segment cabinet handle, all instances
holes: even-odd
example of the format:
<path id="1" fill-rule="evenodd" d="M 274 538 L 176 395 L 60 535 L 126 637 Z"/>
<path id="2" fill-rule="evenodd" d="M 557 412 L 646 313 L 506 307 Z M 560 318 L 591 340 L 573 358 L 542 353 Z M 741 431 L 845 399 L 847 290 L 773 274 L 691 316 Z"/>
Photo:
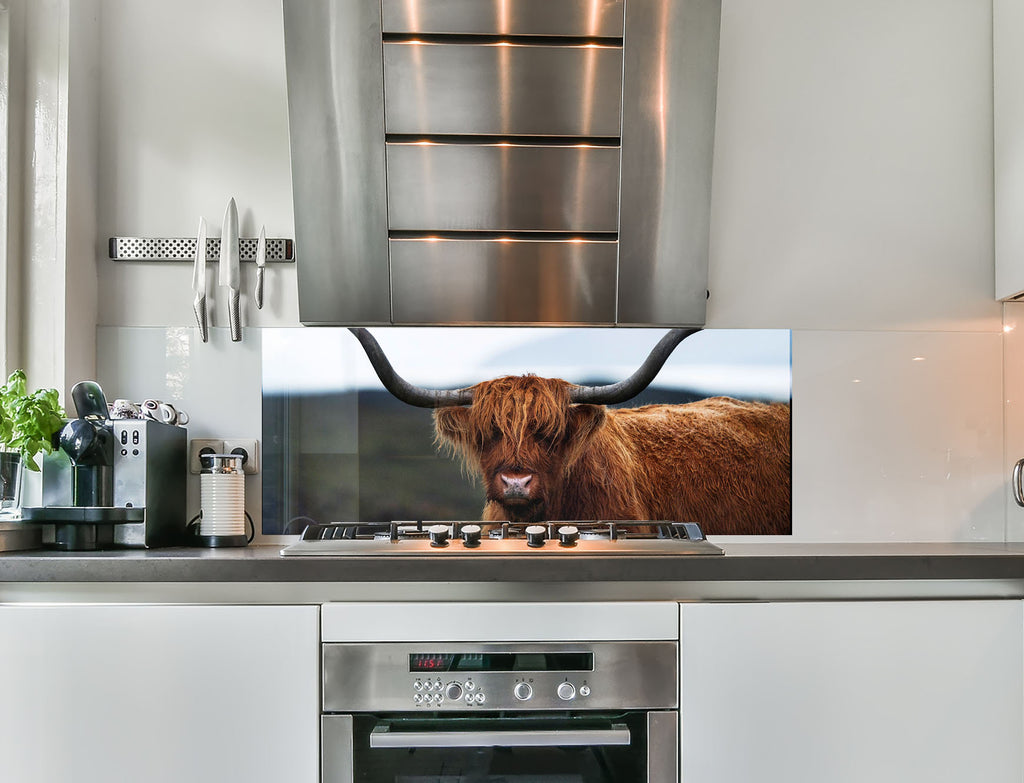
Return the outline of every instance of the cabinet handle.
<path id="1" fill-rule="evenodd" d="M 1014 465 L 1011 484 L 1014 498 L 1018 506 L 1024 507 L 1024 486 L 1022 486 L 1022 474 L 1024 474 L 1024 459 L 1021 459 Z"/>

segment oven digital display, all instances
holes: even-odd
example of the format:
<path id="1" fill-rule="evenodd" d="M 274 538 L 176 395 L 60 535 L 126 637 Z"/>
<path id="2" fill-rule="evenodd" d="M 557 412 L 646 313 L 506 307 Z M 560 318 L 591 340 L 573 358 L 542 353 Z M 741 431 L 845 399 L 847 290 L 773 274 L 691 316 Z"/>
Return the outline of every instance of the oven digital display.
<path id="1" fill-rule="evenodd" d="M 516 653 L 414 653 L 409 656 L 410 672 L 510 672 L 527 671 L 531 672 L 550 671 L 594 671 L 594 654 L 587 652 L 518 652 Z"/>

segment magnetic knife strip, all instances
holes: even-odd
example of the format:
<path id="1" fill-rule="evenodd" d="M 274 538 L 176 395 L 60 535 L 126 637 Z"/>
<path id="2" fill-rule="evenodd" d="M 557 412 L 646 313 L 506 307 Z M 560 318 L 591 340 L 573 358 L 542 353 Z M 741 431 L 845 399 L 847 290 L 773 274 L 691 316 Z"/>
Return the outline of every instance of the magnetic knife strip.
<path id="1" fill-rule="evenodd" d="M 112 237 L 109 240 L 109 258 L 115 261 L 152 261 L 191 262 L 195 260 L 197 240 L 195 237 L 169 238 Z M 266 263 L 294 263 L 294 240 L 285 238 L 266 238 Z M 240 262 L 255 262 L 258 238 L 239 238 Z M 206 243 L 206 261 L 217 262 L 220 256 L 220 238 L 210 237 Z"/>

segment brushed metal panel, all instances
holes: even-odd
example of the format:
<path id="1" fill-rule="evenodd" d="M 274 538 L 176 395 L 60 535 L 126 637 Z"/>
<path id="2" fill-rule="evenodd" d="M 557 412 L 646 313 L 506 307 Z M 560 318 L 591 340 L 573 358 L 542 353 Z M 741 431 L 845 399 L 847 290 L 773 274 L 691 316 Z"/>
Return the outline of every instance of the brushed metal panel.
<path id="1" fill-rule="evenodd" d="M 408 711 L 414 709 L 414 682 L 428 678 L 424 673 L 410 672 L 410 655 L 424 652 L 435 654 L 451 652 L 491 654 L 526 653 L 593 652 L 594 670 L 585 672 L 531 671 L 529 675 L 534 685 L 534 695 L 527 708 L 538 711 L 563 711 L 570 706 L 576 710 L 673 709 L 678 706 L 678 643 L 674 641 L 626 641 L 561 643 L 533 642 L 511 644 L 501 643 L 329 643 L 321 645 L 323 712 Z M 478 690 L 486 693 L 487 710 L 523 710 L 525 705 L 513 695 L 514 684 L 526 671 L 480 671 L 461 675 L 474 680 Z M 577 683 L 584 680 L 592 687 L 591 695 L 568 704 L 555 696 L 555 686 L 561 681 L 575 679 Z M 480 707 L 467 705 L 462 701 L 444 700 L 430 711 L 462 713 L 476 713 Z M 457 671 L 440 675 L 447 680 L 460 678 Z"/>
<path id="2" fill-rule="evenodd" d="M 680 746 L 679 715 L 678 711 L 648 712 L 647 717 L 647 783 L 679 783 L 679 761 Z"/>
<path id="3" fill-rule="evenodd" d="M 390 313 L 383 127 L 383 74 L 379 4 L 344 0 L 283 0 L 284 25 L 300 321 L 306 324 L 390 323 Z"/>
<path id="4" fill-rule="evenodd" d="M 387 148 L 387 171 L 389 226 L 391 230 L 442 231 L 447 230 L 615 232 L 618 227 L 619 151 L 617 147 L 567 146 L 524 146 L 505 144 L 388 143 Z"/>
<path id="5" fill-rule="evenodd" d="M 622 49 L 614 46 L 560 46 L 505 44 L 454 44 L 419 42 L 384 43 L 385 111 L 387 133 L 579 136 L 619 137 L 622 72 Z"/>
<path id="6" fill-rule="evenodd" d="M 394 315 L 395 323 L 415 324 L 438 323 L 455 324 L 578 323 L 611 325 L 615 320 L 616 244 L 610 241 L 476 240 L 402 240 L 391 240 Z"/>
<path id="7" fill-rule="evenodd" d="M 623 182 L 621 196 L 619 324 L 701 325 L 705 320 L 712 164 L 717 86 L 720 0 L 629 0 L 625 8 L 622 153 Z"/>
<path id="8" fill-rule="evenodd" d="M 434 33 L 621 37 L 623 33 L 623 0 L 517 0 L 513 3 L 503 0 L 382 0 L 383 27 L 385 32 L 430 34 Z"/>
<path id="9" fill-rule="evenodd" d="M 354 720 L 352 715 L 321 715 L 321 762 L 322 782 L 327 783 L 353 783 L 355 774 L 353 762 L 354 745 L 353 728 Z"/>

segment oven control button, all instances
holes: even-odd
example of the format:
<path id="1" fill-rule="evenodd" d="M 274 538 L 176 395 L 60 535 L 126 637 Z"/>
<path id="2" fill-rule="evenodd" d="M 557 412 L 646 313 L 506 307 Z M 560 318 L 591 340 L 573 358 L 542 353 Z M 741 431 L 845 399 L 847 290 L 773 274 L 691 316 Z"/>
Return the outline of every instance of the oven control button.
<path id="1" fill-rule="evenodd" d="M 582 685 L 579 689 L 579 695 L 582 697 L 586 697 L 590 695 L 591 691 L 590 687 L 587 685 Z"/>
<path id="2" fill-rule="evenodd" d="M 485 703 L 485 694 L 482 692 L 477 692 L 474 696 L 475 703 L 479 705 Z"/>
<path id="3" fill-rule="evenodd" d="M 513 692 L 516 699 L 520 701 L 527 701 L 533 696 L 533 690 L 529 683 L 523 682 L 515 684 Z"/>
<path id="4" fill-rule="evenodd" d="M 465 691 L 471 691 L 475 690 L 476 686 L 475 682 L 470 679 L 465 682 Z"/>
<path id="5" fill-rule="evenodd" d="M 416 694 L 413 699 L 414 703 L 414 704 L 418 705 L 422 703 L 424 697 L 420 694 Z"/>
<path id="6" fill-rule="evenodd" d="M 419 680 L 415 680 L 417 681 L 414 681 L 413 686 L 414 690 L 418 691 L 422 691 L 424 686 L 423 687 L 423 683 Z"/>
<path id="7" fill-rule="evenodd" d="M 546 527 L 542 525 L 530 525 L 525 530 L 528 547 L 543 547 L 546 537 Z"/>
<path id="8" fill-rule="evenodd" d="M 576 694 L 576 690 L 573 684 L 569 682 L 562 682 L 557 687 L 556 691 L 558 698 L 564 701 L 569 701 L 575 698 Z"/>
<path id="9" fill-rule="evenodd" d="M 430 540 L 431 547 L 444 547 L 448 545 L 449 529 L 447 525 L 437 524 L 439 525 L 433 525 L 428 528 L 428 532 Z"/>
<path id="10" fill-rule="evenodd" d="M 445 697 L 450 700 L 455 701 L 459 700 L 462 697 L 463 691 L 462 685 L 457 682 L 452 682 L 447 684 L 445 691 Z"/>
<path id="11" fill-rule="evenodd" d="M 467 705 L 472 705 L 474 702 L 473 694 L 469 693 L 466 693 L 464 698 Z"/>
<path id="12" fill-rule="evenodd" d="M 434 702 L 439 704 L 443 702 L 443 697 L 441 693 L 436 693 L 433 698 Z"/>

